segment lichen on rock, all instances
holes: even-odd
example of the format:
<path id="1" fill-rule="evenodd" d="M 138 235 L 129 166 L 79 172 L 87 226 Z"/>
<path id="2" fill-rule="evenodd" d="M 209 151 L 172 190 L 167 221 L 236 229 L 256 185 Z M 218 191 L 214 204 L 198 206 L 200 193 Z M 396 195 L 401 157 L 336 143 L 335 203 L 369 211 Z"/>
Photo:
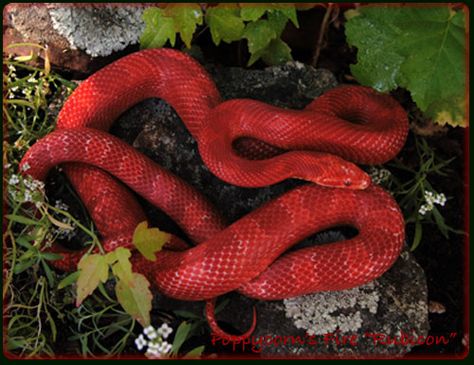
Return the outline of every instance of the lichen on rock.
<path id="1" fill-rule="evenodd" d="M 55 7 L 48 10 L 51 18 L 53 27 L 57 32 L 68 40 L 73 49 L 81 49 L 93 57 L 103 56 L 107 56 L 116 51 L 123 50 L 129 45 L 137 43 L 144 29 L 144 23 L 142 19 L 143 8 L 135 6 L 90 5 L 86 7 L 74 6 L 69 6 Z"/>
<path id="2" fill-rule="evenodd" d="M 321 292 L 293 298 L 284 299 L 285 311 L 286 317 L 293 319 L 294 325 L 298 328 L 304 329 L 308 335 L 322 335 L 339 330 L 341 334 L 346 333 L 352 333 L 362 327 L 362 322 L 361 310 L 366 310 L 374 315 L 377 311 L 380 294 L 372 281 L 365 285 L 347 290 L 330 292 Z"/>

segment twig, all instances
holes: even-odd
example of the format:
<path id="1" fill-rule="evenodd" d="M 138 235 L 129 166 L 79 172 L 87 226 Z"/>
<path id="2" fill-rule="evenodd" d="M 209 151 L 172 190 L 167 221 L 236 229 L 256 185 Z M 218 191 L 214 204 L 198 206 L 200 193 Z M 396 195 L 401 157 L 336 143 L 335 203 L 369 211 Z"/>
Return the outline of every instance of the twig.
<path id="1" fill-rule="evenodd" d="M 318 36 L 318 38 L 315 50 L 312 58 L 311 65 L 314 67 L 316 67 L 320 54 L 324 37 L 326 33 L 329 23 L 329 22 L 334 5 L 333 3 L 328 3 L 328 7 L 327 8 L 321 24 Z"/>

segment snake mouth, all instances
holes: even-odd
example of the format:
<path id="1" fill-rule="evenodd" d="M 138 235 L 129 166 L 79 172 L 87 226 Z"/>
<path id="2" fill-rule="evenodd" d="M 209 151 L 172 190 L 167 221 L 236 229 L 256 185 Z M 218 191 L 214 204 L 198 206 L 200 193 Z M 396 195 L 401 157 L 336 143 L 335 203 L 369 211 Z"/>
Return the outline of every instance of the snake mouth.
<path id="1" fill-rule="evenodd" d="M 318 179 L 314 182 L 319 185 L 326 187 L 335 188 L 355 190 L 365 190 L 370 186 L 372 182 L 370 177 L 365 173 L 361 171 L 360 176 L 333 177 L 323 177 Z"/>

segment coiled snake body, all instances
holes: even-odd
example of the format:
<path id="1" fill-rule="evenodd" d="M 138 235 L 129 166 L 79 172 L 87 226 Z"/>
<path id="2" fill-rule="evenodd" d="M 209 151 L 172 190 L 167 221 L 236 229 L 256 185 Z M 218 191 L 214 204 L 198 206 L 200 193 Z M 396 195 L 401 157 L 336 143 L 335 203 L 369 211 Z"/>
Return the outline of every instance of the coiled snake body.
<path id="1" fill-rule="evenodd" d="M 353 163 L 382 163 L 394 157 L 404 144 L 408 127 L 406 113 L 392 98 L 364 87 L 344 86 L 329 91 L 302 110 L 286 110 L 252 100 L 231 100 L 223 102 L 213 82 L 200 65 L 187 55 L 170 49 L 139 51 L 108 65 L 81 84 L 68 99 L 59 115 L 56 130 L 32 146 L 21 162 L 30 166 L 26 173 L 43 180 L 49 169 L 61 163 L 87 208 L 103 239 L 105 250 L 111 250 L 120 245 L 132 247 L 131 238 L 138 223 L 146 219 L 143 210 L 123 183 L 161 209 L 176 221 L 196 246 L 188 248 L 174 236 L 167 249 L 157 252 L 157 262 L 151 262 L 136 254 L 133 259 L 134 269 L 147 275 L 165 295 L 182 300 L 208 300 L 235 289 L 250 297 L 266 300 L 286 298 L 323 290 L 339 290 L 360 285 L 376 278 L 388 269 L 398 257 L 404 238 L 404 222 L 398 206 L 390 195 L 371 182 L 369 177 Z M 105 131 L 120 114 L 141 100 L 151 97 L 161 97 L 173 107 L 197 141 L 202 159 L 212 172 L 227 182 L 246 187 L 261 187 L 292 177 L 312 182 L 287 192 L 227 227 L 214 207 L 197 190 Z M 352 225 L 358 230 L 358 236 L 348 240 L 284 253 L 288 248 L 312 234 L 337 225 Z M 81 253 L 66 253 L 58 265 L 65 269 L 73 268 Z M 232 142 L 247 137 L 246 148 L 236 151 Z M 215 332 L 220 333 L 212 314 L 208 311 L 211 327 Z"/>

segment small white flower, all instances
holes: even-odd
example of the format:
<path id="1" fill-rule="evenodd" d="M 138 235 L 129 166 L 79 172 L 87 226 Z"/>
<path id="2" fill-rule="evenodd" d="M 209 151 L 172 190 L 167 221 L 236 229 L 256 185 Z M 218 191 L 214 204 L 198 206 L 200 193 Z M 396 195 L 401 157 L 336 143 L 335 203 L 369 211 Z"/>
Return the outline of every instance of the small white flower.
<path id="1" fill-rule="evenodd" d="M 12 164 L 8 163 L 4 165 L 4 168 L 7 169 L 12 166 L 10 165 Z"/>
<path id="2" fill-rule="evenodd" d="M 68 211 L 69 207 L 68 205 L 62 202 L 62 199 L 61 201 L 60 199 L 55 201 L 55 208 L 65 211 Z"/>
<path id="3" fill-rule="evenodd" d="M 142 350 L 148 343 L 145 339 L 143 335 L 141 333 L 138 338 L 135 339 L 135 344 L 138 350 Z"/>
<path id="4" fill-rule="evenodd" d="M 150 340 L 152 340 L 158 337 L 158 334 L 154 327 L 150 325 L 151 326 L 146 327 L 143 332 Z"/>
<path id="5" fill-rule="evenodd" d="M 161 353 L 157 350 L 149 347 L 146 352 L 145 355 L 149 358 L 159 358 L 161 357 Z"/>
<path id="6" fill-rule="evenodd" d="M 29 190 L 25 190 L 24 197 L 24 201 L 27 202 L 32 202 L 33 200 L 33 198 L 31 192 Z"/>
<path id="7" fill-rule="evenodd" d="M 428 211 L 432 211 L 434 206 L 430 203 L 426 204 L 424 204 L 420 207 L 418 212 L 422 215 L 425 215 Z"/>
<path id="8" fill-rule="evenodd" d="M 173 330 L 167 323 L 163 323 L 159 329 L 157 331 L 159 335 L 165 339 L 173 332 Z"/>
<path id="9" fill-rule="evenodd" d="M 30 165 L 27 163 L 26 163 L 22 165 L 21 170 L 22 172 L 23 170 L 23 172 L 28 170 L 29 168 L 30 170 Z"/>
<path id="10" fill-rule="evenodd" d="M 161 345 L 162 345 L 161 348 L 161 353 L 163 354 L 167 354 L 171 351 L 172 347 L 173 346 L 169 343 L 165 341 L 163 341 Z"/>
<path id="11" fill-rule="evenodd" d="M 18 175 L 13 174 L 10 178 L 8 182 L 9 185 L 14 185 L 18 184 L 20 180 L 19 179 Z"/>
<path id="12" fill-rule="evenodd" d="M 434 203 L 443 206 L 445 205 L 447 198 L 446 200 L 446 196 L 442 193 L 438 194 L 437 194 L 434 200 Z"/>
<path id="13" fill-rule="evenodd" d="M 37 80 L 33 77 L 31 77 L 27 79 L 27 82 L 32 83 L 37 83 Z"/>

